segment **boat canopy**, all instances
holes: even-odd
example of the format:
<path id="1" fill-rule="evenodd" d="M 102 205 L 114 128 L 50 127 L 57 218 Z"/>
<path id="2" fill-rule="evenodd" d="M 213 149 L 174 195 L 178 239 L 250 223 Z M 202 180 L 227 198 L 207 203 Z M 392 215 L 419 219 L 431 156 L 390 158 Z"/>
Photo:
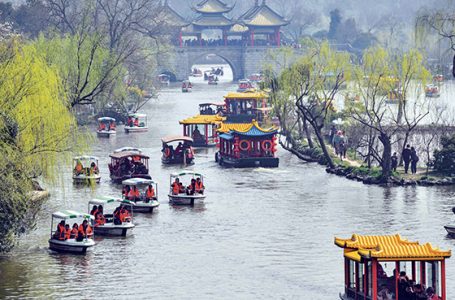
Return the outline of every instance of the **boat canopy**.
<path id="1" fill-rule="evenodd" d="M 131 147 L 121 147 L 123 148 L 119 148 L 115 150 L 114 149 L 114 153 L 125 152 L 141 152 L 143 151 L 139 148 Z"/>
<path id="2" fill-rule="evenodd" d="M 129 112 L 128 117 L 139 118 L 145 118 L 146 116 L 146 114 L 140 113 L 130 113 Z"/>
<path id="3" fill-rule="evenodd" d="M 191 81 L 189 80 L 183 80 L 182 83 L 191 83 Z"/>
<path id="4" fill-rule="evenodd" d="M 122 181 L 122 184 L 125 185 L 129 186 L 140 185 L 149 185 L 156 184 L 156 182 L 150 179 L 138 178 L 132 178 Z"/>
<path id="5" fill-rule="evenodd" d="M 74 157 L 73 160 L 74 161 L 80 160 L 81 161 L 98 161 L 98 158 L 94 156 L 76 156 L 78 157 Z"/>
<path id="6" fill-rule="evenodd" d="M 219 115 L 198 115 L 179 121 L 179 123 L 183 125 L 184 124 L 188 125 L 191 124 L 218 124 L 224 121 L 226 118 Z"/>
<path id="7" fill-rule="evenodd" d="M 52 215 L 54 218 L 66 220 L 67 219 L 83 218 L 86 219 L 94 219 L 94 216 L 91 215 L 86 213 L 81 213 L 76 211 L 70 210 L 66 210 L 62 211 L 58 211 L 53 213 Z"/>
<path id="8" fill-rule="evenodd" d="M 360 262 L 362 258 L 367 259 L 375 258 L 379 261 L 398 261 L 402 260 L 415 261 L 433 261 L 442 260 L 451 256 L 451 251 L 449 250 L 445 251 L 438 248 L 434 248 L 430 243 L 422 244 L 418 242 L 412 242 L 402 238 L 399 234 L 394 235 L 376 236 L 360 235 L 355 234 L 349 239 L 344 239 L 335 237 L 335 245 L 345 249 L 344 254 L 346 258 Z"/>
<path id="9" fill-rule="evenodd" d="M 121 152 L 114 152 L 114 153 L 110 155 L 110 157 L 115 159 L 119 159 L 127 157 L 138 156 L 145 159 L 149 159 L 149 156 L 148 156 L 136 151 L 125 151 Z"/>
<path id="10" fill-rule="evenodd" d="M 267 94 L 263 92 L 258 92 L 253 90 L 249 90 L 245 92 L 230 92 L 225 96 L 223 97 L 226 99 L 245 100 L 261 100 L 267 98 Z"/>
<path id="11" fill-rule="evenodd" d="M 167 136 L 163 138 L 162 137 L 162 141 L 165 145 L 166 144 L 176 141 L 181 141 L 193 143 L 193 139 L 190 137 L 180 135 L 176 135 L 174 136 Z"/>
<path id="12" fill-rule="evenodd" d="M 182 171 L 179 173 L 173 173 L 172 172 L 171 177 L 188 176 L 186 175 L 193 176 L 203 177 L 203 175 L 199 173 L 192 171 Z"/>
<path id="13" fill-rule="evenodd" d="M 103 121 L 110 122 L 115 122 L 116 120 L 115 118 L 107 117 L 100 117 L 99 119 L 98 117 L 98 122 L 105 122 Z"/>
<path id="14" fill-rule="evenodd" d="M 116 202 L 118 200 L 116 197 L 106 196 L 97 196 L 99 197 L 90 200 L 89 203 L 89 204 L 96 205 L 104 205 L 110 203 Z"/>
<path id="15" fill-rule="evenodd" d="M 260 127 L 256 120 L 251 123 L 221 123 L 219 130 L 218 128 L 218 132 L 223 133 L 235 133 L 248 136 L 261 136 L 273 134 L 277 133 L 277 127 L 273 126 L 267 129 Z"/>
<path id="16" fill-rule="evenodd" d="M 204 106 L 211 106 L 209 105 L 218 106 L 225 106 L 225 103 L 223 102 L 211 102 L 209 103 L 201 103 L 200 102 L 199 107 Z"/>

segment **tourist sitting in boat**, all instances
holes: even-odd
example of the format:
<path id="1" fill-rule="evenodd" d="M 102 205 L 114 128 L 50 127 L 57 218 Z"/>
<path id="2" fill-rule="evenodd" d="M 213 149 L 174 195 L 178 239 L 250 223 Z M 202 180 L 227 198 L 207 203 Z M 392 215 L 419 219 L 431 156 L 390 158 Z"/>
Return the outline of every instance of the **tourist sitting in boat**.
<path id="1" fill-rule="evenodd" d="M 174 155 L 177 156 L 181 156 L 183 152 L 183 145 L 180 141 L 178 144 L 178 145 L 175 150 Z"/>
<path id="2" fill-rule="evenodd" d="M 147 189 L 146 192 L 146 202 L 148 202 L 152 200 L 155 200 L 156 198 L 155 191 L 152 185 L 150 184 Z"/>
<path id="3" fill-rule="evenodd" d="M 378 300 L 392 300 L 393 298 L 392 293 L 391 293 L 386 285 L 382 285 L 380 288 L 380 291 L 378 293 Z"/>
<path id="4" fill-rule="evenodd" d="M 75 175 L 79 175 L 83 173 L 83 166 L 80 160 L 77 160 L 76 167 L 75 165 L 74 171 Z"/>
<path id="5" fill-rule="evenodd" d="M 181 184 L 179 178 L 176 178 L 174 182 L 173 182 L 171 186 L 172 186 L 172 190 L 174 195 L 178 195 L 181 191 L 182 187 L 182 182 Z"/>
<path id="6" fill-rule="evenodd" d="M 128 199 L 128 195 L 130 191 L 130 187 L 127 185 L 125 185 L 122 190 L 122 194 L 125 199 Z"/>
<path id="7" fill-rule="evenodd" d="M 92 210 L 90 212 L 91 215 L 96 216 L 96 214 L 98 211 L 98 206 L 96 205 L 95 204 L 92 208 Z"/>
<path id="8" fill-rule="evenodd" d="M 101 131 L 106 130 L 106 126 L 104 122 L 100 122 L 99 125 L 99 130 Z"/>
<path id="9" fill-rule="evenodd" d="M 123 206 L 120 206 L 116 208 L 113 214 L 114 216 L 114 224 L 119 225 L 120 225 L 124 222 L 128 222 L 131 220 L 131 216 L 127 209 Z"/>
<path id="10" fill-rule="evenodd" d="M 111 130 L 111 131 L 116 129 L 116 126 L 114 121 L 111 121 L 109 125 L 109 130 Z"/>
<path id="11" fill-rule="evenodd" d="M 103 211 L 103 207 L 101 204 L 98 208 L 98 210 L 95 216 L 95 220 L 96 224 L 95 226 L 104 225 L 106 222 L 105 217 Z"/>
<path id="12" fill-rule="evenodd" d="M 139 127 L 139 119 L 137 118 L 135 118 L 133 124 L 134 126 Z"/>
<path id="13" fill-rule="evenodd" d="M 131 116 L 128 116 L 127 125 L 127 126 L 132 127 L 133 125 L 133 120 Z"/>
<path id="14" fill-rule="evenodd" d="M 71 237 L 71 230 L 69 224 L 66 224 L 65 227 L 65 239 L 70 239 Z"/>
<path id="15" fill-rule="evenodd" d="M 200 177 L 199 176 L 196 180 L 195 187 L 195 191 L 198 193 L 203 194 L 205 189 L 205 187 L 202 182 Z"/>
<path id="16" fill-rule="evenodd" d="M 99 174 L 99 170 L 96 164 L 94 163 L 96 162 L 92 162 L 90 168 L 90 173 L 93 174 Z"/>
<path id="17" fill-rule="evenodd" d="M 189 186 L 187 187 L 186 192 L 187 195 L 194 195 L 194 194 L 196 190 L 196 181 L 193 177 L 193 179 L 191 179 L 191 182 Z"/>
<path id="18" fill-rule="evenodd" d="M 75 223 L 74 222 L 73 227 L 70 234 L 70 238 L 73 239 L 77 238 L 78 234 L 78 225 L 79 224 Z"/>
<path id="19" fill-rule="evenodd" d="M 195 140 L 198 140 L 202 138 L 202 135 L 198 128 L 198 126 L 196 126 L 192 134 L 192 138 Z M 179 145 L 181 144 L 180 142 Z"/>
<path id="20" fill-rule="evenodd" d="M 61 220 L 59 224 L 57 225 L 57 229 L 55 233 L 53 238 L 60 240 L 65 240 L 66 238 L 66 237 L 65 221 Z"/>
<path id="21" fill-rule="evenodd" d="M 81 241 L 85 238 L 91 238 L 89 237 L 93 236 L 93 231 L 87 220 L 84 220 L 82 224 L 78 226 L 78 232 L 77 241 Z"/>
<path id="22" fill-rule="evenodd" d="M 128 195 L 127 199 L 133 201 L 141 200 L 140 199 L 140 193 L 136 186 L 133 186 L 130 190 L 128 194 Z"/>

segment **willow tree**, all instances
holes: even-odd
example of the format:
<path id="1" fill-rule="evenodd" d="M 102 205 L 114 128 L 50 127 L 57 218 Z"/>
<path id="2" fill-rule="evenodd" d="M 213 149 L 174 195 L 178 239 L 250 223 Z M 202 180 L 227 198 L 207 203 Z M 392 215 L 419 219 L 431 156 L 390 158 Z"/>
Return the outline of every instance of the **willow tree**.
<path id="1" fill-rule="evenodd" d="M 297 111 L 311 125 L 317 141 L 330 168 L 335 167 L 333 160 L 324 140 L 323 129 L 331 119 L 332 113 L 335 111 L 334 104 L 335 97 L 350 76 L 350 54 L 343 52 L 339 52 L 330 48 L 329 44 L 325 42 L 312 48 L 311 48 L 288 69 L 283 72 L 282 76 L 286 79 L 286 83 L 283 87 L 286 93 L 290 95 L 294 101 Z"/>
<path id="2" fill-rule="evenodd" d="M 19 40 L 0 42 L 0 73 L 2 74 L 0 82 L 0 150 L 2 154 L 2 160 L 0 164 L 0 180 L 2 184 L 0 190 L 0 244 L 0 251 L 9 251 L 14 244 L 15 237 L 30 228 L 33 224 L 34 203 L 30 199 L 29 193 L 32 189 L 34 179 L 53 179 L 57 175 L 56 162 L 63 154 L 69 154 L 74 147 L 84 144 L 84 139 L 78 133 L 75 120 L 68 108 L 68 102 L 57 71 L 48 65 L 42 55 L 33 44 L 24 44 Z"/>
<path id="3" fill-rule="evenodd" d="M 391 175 L 391 167 L 392 145 L 397 142 L 397 133 L 405 131 L 406 141 L 411 132 L 428 114 L 429 106 L 420 101 L 423 90 L 422 86 L 428 73 L 424 67 L 419 51 L 413 50 L 399 54 L 392 54 L 386 49 L 379 47 L 374 47 L 365 51 L 362 60 L 362 64 L 355 68 L 353 74 L 354 89 L 359 96 L 360 105 L 349 107 L 349 112 L 354 119 L 374 132 L 381 144 L 381 148 L 370 148 L 369 152 L 378 162 L 382 169 L 382 179 L 387 180 Z M 390 99 L 392 95 L 399 95 L 395 98 Z M 414 93 L 410 93 L 410 89 L 415 89 Z"/>

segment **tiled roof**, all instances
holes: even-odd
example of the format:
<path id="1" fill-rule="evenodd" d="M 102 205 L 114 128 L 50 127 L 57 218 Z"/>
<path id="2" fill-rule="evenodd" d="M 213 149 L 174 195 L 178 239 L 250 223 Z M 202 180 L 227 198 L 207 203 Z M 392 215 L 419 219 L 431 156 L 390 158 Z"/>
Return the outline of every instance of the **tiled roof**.
<path id="1" fill-rule="evenodd" d="M 266 94 L 263 92 L 230 92 L 225 96 L 223 97 L 226 99 L 252 99 L 261 100 L 267 98 L 267 94 Z"/>
<path id="2" fill-rule="evenodd" d="M 232 10 L 233 6 L 228 6 L 227 4 L 220 0 L 205 0 L 200 3 L 196 5 L 197 6 L 193 9 L 200 13 L 209 13 L 207 14 L 214 13 L 226 13 Z"/>
<path id="3" fill-rule="evenodd" d="M 216 15 L 212 16 L 202 15 L 194 20 L 192 23 L 193 25 L 202 26 L 230 26 L 233 24 L 232 20 L 222 15 Z"/>
<path id="4" fill-rule="evenodd" d="M 218 115 L 197 115 L 180 121 L 179 123 L 182 124 L 217 124 L 222 122 L 225 118 Z"/>
<path id="5" fill-rule="evenodd" d="M 259 127 L 261 126 L 255 121 L 251 122 L 253 123 L 221 123 L 221 125 L 219 129 L 218 128 L 218 132 L 225 133 L 234 133 L 251 136 L 259 136 L 273 134 L 277 132 L 277 128 L 273 127 L 267 129 Z"/>
<path id="6" fill-rule="evenodd" d="M 286 26 L 289 22 L 285 18 L 280 15 L 263 2 L 261 5 L 254 7 L 248 11 L 240 18 L 245 25 L 250 26 Z"/>

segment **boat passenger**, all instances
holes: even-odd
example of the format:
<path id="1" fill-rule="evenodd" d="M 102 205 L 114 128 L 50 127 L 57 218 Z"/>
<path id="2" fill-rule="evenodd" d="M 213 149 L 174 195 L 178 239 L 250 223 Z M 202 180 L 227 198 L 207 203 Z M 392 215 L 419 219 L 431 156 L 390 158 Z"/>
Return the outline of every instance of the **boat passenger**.
<path id="1" fill-rule="evenodd" d="M 153 186 L 151 185 L 149 185 L 146 191 L 146 198 L 147 202 L 152 200 L 156 199 L 155 195 L 155 191 Z"/>
<path id="2" fill-rule="evenodd" d="M 135 127 L 139 127 L 139 120 L 140 119 L 136 118 L 134 120 L 134 125 Z"/>
<path id="3" fill-rule="evenodd" d="M 128 194 L 128 199 L 134 201 L 140 200 L 140 193 L 136 186 L 133 186 L 129 193 Z"/>
<path id="4" fill-rule="evenodd" d="M 73 227 L 70 234 L 70 238 L 73 239 L 77 238 L 78 234 L 78 225 L 79 224 L 75 223 L 74 222 Z"/>
<path id="5" fill-rule="evenodd" d="M 115 131 L 116 127 L 115 123 L 114 122 L 110 122 L 109 126 L 109 130 L 111 131 Z"/>
<path id="6" fill-rule="evenodd" d="M 72 238 L 71 237 L 71 230 L 69 224 L 66 224 L 65 227 L 65 240 L 68 239 Z"/>
<path id="7" fill-rule="evenodd" d="M 204 192 L 205 187 L 202 182 L 200 177 L 199 176 L 196 180 L 195 187 L 195 191 L 198 193 L 203 194 Z"/>
<path id="8" fill-rule="evenodd" d="M 195 139 L 197 139 L 201 138 L 202 135 L 201 134 L 198 128 L 198 126 L 196 126 L 192 134 L 192 137 Z"/>
<path id="9" fill-rule="evenodd" d="M 99 170 L 95 162 L 92 162 L 90 168 L 90 173 L 93 174 L 99 174 Z"/>
<path id="10" fill-rule="evenodd" d="M 93 235 L 93 231 L 87 220 L 84 220 L 82 224 L 78 227 L 78 235 L 77 239 L 78 241 L 82 241 L 82 239 L 91 237 Z"/>
<path id="11" fill-rule="evenodd" d="M 189 186 L 187 187 L 186 192 L 187 195 L 194 195 L 194 194 L 196 190 L 196 181 L 193 177 L 193 179 L 191 179 L 191 182 Z"/>
<path id="12" fill-rule="evenodd" d="M 81 174 L 83 170 L 83 166 L 80 160 L 77 160 L 77 161 L 74 171 L 76 175 L 77 175 Z"/>
<path id="13" fill-rule="evenodd" d="M 172 188 L 172 192 L 174 195 L 178 195 L 180 193 L 181 189 L 181 182 L 180 184 L 179 178 L 176 178 L 174 182 L 173 182 L 171 186 Z"/>
<path id="14" fill-rule="evenodd" d="M 128 197 L 130 190 L 130 188 L 127 184 L 122 190 L 122 194 L 124 197 L 124 198 L 128 199 Z"/>
<path id="15" fill-rule="evenodd" d="M 123 206 L 120 209 L 120 219 L 122 223 L 125 222 L 130 222 L 131 220 L 131 216 L 128 210 Z"/>
<path id="16" fill-rule="evenodd" d="M 112 222 L 116 225 L 120 225 L 122 223 L 121 220 L 120 211 L 121 213 L 121 206 L 118 207 L 114 210 L 113 215 L 114 221 Z"/>
<path id="17" fill-rule="evenodd" d="M 54 238 L 60 240 L 65 240 L 66 233 L 65 230 L 65 221 L 63 220 L 57 225 L 57 229 L 55 233 L 54 234 Z"/>
<path id="18" fill-rule="evenodd" d="M 96 205 L 94 205 L 90 213 L 91 215 L 95 216 L 98 211 L 98 206 Z"/>
<path id="19" fill-rule="evenodd" d="M 100 205 L 98 209 L 98 211 L 95 216 L 95 218 L 96 226 L 103 225 L 107 222 L 106 221 L 103 212 L 103 206 Z"/>
<path id="20" fill-rule="evenodd" d="M 181 156 L 183 152 L 183 145 L 180 141 L 178 144 L 178 145 L 175 150 L 175 155 L 177 156 Z"/>
<path id="21" fill-rule="evenodd" d="M 102 131 L 106 130 L 106 126 L 104 122 L 100 122 L 99 126 L 99 130 Z"/>

